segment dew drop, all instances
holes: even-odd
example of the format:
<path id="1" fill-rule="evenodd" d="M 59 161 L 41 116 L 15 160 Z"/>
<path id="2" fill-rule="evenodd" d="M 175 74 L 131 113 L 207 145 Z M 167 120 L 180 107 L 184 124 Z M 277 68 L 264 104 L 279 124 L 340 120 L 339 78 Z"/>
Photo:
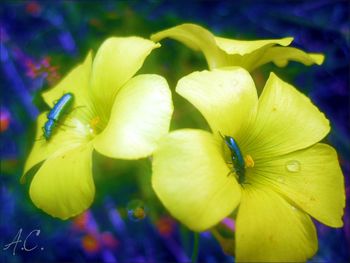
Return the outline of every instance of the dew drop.
<path id="1" fill-rule="evenodd" d="M 144 205 L 143 201 L 136 199 L 131 201 L 127 204 L 127 212 L 129 219 L 135 222 L 137 222 L 143 220 L 146 216 L 146 209 Z"/>
<path id="2" fill-rule="evenodd" d="M 288 172 L 295 173 L 299 172 L 301 168 L 300 162 L 296 160 L 289 160 L 291 161 L 287 161 L 285 164 L 286 169 Z"/>

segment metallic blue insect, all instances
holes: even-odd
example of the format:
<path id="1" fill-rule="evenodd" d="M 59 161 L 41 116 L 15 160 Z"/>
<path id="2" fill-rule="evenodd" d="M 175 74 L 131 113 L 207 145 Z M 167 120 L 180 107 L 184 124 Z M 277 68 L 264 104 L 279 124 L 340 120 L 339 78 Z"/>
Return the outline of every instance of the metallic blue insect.
<path id="1" fill-rule="evenodd" d="M 50 119 L 48 119 L 45 123 L 43 127 L 42 128 L 42 129 L 44 133 L 44 137 L 46 140 L 47 141 L 51 138 L 53 131 L 56 125 L 56 122 L 54 120 Z"/>
<path id="2" fill-rule="evenodd" d="M 238 176 L 238 182 L 242 185 L 245 181 L 245 164 L 243 156 L 239 147 L 236 141 L 232 137 L 228 136 L 223 136 L 221 135 L 229 149 L 230 149 L 232 162 L 234 170 L 232 171 L 235 172 Z"/>
<path id="3" fill-rule="evenodd" d="M 47 119 L 48 119 L 42 128 L 44 134 L 43 135 L 47 142 L 50 139 L 53 133 L 55 128 L 64 115 L 70 110 L 73 105 L 74 99 L 74 95 L 71 93 L 65 93 L 54 105 L 53 107 L 47 115 Z"/>

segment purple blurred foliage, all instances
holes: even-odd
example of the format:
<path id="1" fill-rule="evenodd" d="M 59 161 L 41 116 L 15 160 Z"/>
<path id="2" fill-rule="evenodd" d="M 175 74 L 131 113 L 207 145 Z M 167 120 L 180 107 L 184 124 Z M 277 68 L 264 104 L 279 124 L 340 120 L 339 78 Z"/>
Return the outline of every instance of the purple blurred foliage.
<path id="1" fill-rule="evenodd" d="M 1 43 L 1 61 L 2 69 L 7 77 L 9 82 L 12 89 L 12 94 L 18 97 L 24 107 L 30 118 L 34 120 L 37 116 L 39 112 L 36 107 L 32 103 L 32 98 L 22 78 L 19 74 L 16 68 L 4 43 Z"/>

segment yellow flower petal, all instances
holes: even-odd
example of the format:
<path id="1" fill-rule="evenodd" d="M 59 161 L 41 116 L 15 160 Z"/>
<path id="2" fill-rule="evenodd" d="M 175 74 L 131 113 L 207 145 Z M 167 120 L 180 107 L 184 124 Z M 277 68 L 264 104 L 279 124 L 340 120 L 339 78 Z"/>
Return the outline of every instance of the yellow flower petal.
<path id="1" fill-rule="evenodd" d="M 29 155 L 24 166 L 24 171 L 21 180 L 22 183 L 25 182 L 25 176 L 28 171 L 35 165 L 51 156 L 60 154 L 77 147 L 87 141 L 84 135 L 84 129 L 81 128 L 85 126 L 78 121 L 80 120 L 74 118 L 70 118 L 66 121 L 69 123 L 70 127 L 66 127 L 64 123 L 61 123 L 56 126 L 53 134 L 49 141 L 46 141 L 43 136 L 42 128 L 47 120 L 47 112 L 45 112 L 40 114 L 37 120 L 36 135 L 36 139 Z"/>
<path id="2" fill-rule="evenodd" d="M 281 67 L 286 66 L 290 60 L 299 62 L 309 66 L 313 64 L 321 65 L 325 57 L 321 54 L 307 53 L 292 47 L 286 47 L 292 42 L 293 38 L 289 37 L 287 38 L 266 40 L 244 41 L 221 38 L 216 37 L 217 44 L 229 55 L 226 60 L 227 65 L 243 67 L 250 71 L 252 71 L 258 67 L 267 63 L 272 62 Z M 274 46 L 275 45 L 281 45 L 282 47 Z"/>
<path id="3" fill-rule="evenodd" d="M 94 143 L 96 150 L 105 155 L 116 158 L 133 159 L 145 157 L 152 154 L 160 138 L 168 132 L 173 109 L 170 90 L 166 81 L 162 76 L 148 74 L 146 75 L 139 75 L 131 79 L 119 92 L 115 100 L 107 127 L 95 138 Z"/>
<path id="4" fill-rule="evenodd" d="M 229 169 L 222 156 L 222 144 L 215 140 L 212 134 L 204 131 L 186 129 L 173 132 L 163 138 L 158 148 L 154 154 L 152 184 L 155 191 L 164 205 L 170 212 L 175 217 L 191 229 L 197 231 L 203 231 L 213 226 L 232 212 L 237 205 L 240 199 L 241 191 L 236 180 L 232 175 L 228 176 Z"/>
<path id="5" fill-rule="evenodd" d="M 89 52 L 84 62 L 80 65 L 75 68 L 63 79 L 53 88 L 43 93 L 42 95 L 46 103 L 51 107 L 53 107 L 54 102 L 58 100 L 64 93 L 70 92 L 74 94 L 74 107 L 79 106 L 89 107 L 89 82 L 91 70 L 92 62 L 92 52 Z"/>
<path id="6" fill-rule="evenodd" d="M 324 60 L 324 55 L 320 54 L 308 53 L 303 52 L 303 51 L 296 48 L 290 47 L 272 47 L 267 50 L 255 64 L 254 68 L 272 61 L 278 66 L 282 67 L 287 65 L 289 59 L 291 60 L 299 62 L 309 66 L 313 64 L 321 65 Z"/>
<path id="7" fill-rule="evenodd" d="M 232 55 L 237 54 L 242 56 L 248 54 L 249 54 L 259 49 L 266 47 L 270 47 L 277 44 L 279 45 L 286 46 L 290 45 L 294 38 L 290 37 L 280 39 L 258 40 L 253 40 L 249 41 L 237 40 L 219 37 L 215 37 L 215 40 L 218 46 L 224 51 L 228 54 Z"/>
<path id="8" fill-rule="evenodd" d="M 195 72 L 188 75 L 181 79 L 177 84 L 176 91 L 192 103 L 203 115 L 208 122 L 214 134 L 220 132 L 224 135 L 236 136 L 238 131 L 243 127 L 251 115 L 255 113 L 254 110 L 257 103 L 258 99 L 254 83 L 249 73 L 242 68 L 236 68 L 216 69 L 212 71 Z"/>
<path id="9" fill-rule="evenodd" d="M 106 108 L 111 107 L 115 96 L 120 88 L 140 69 L 144 61 L 153 49 L 161 46 L 149 40 L 138 37 L 111 37 L 104 41 L 100 48 L 98 50 L 93 63 L 93 67 L 91 83 L 92 85 L 92 91 L 96 100 L 96 104 L 102 103 L 102 104 L 106 105 Z"/>
<path id="10" fill-rule="evenodd" d="M 240 145 L 243 152 L 251 155 L 254 161 L 263 158 L 267 158 L 281 155 L 305 148 L 316 143 L 326 136 L 330 129 L 329 122 L 316 106 L 313 105 L 309 98 L 304 95 L 292 86 L 278 78 L 275 74 L 271 73 L 262 94 L 259 99 L 259 104 L 256 119 L 250 128 L 248 133 L 240 139 Z"/>
<path id="11" fill-rule="evenodd" d="M 294 202 L 299 207 L 324 224 L 334 227 L 340 227 L 343 225 L 342 218 L 345 206 L 344 179 L 340 168 L 335 150 L 331 147 L 325 144 L 316 144 L 315 146 L 273 159 L 272 160 L 257 162 L 251 178 L 254 182 L 258 182 L 272 186 L 277 191 L 281 193 Z"/>
<path id="12" fill-rule="evenodd" d="M 171 38 L 183 43 L 192 49 L 202 51 L 207 61 L 210 69 L 211 68 L 221 67 L 219 66 L 225 65 L 226 55 L 217 45 L 215 41 L 214 36 L 207 30 L 197 25 L 193 24 L 183 24 L 162 31 L 152 35 L 151 38 L 153 41 L 157 42 L 165 38 Z"/>
<path id="13" fill-rule="evenodd" d="M 320 54 L 309 54 L 295 48 L 284 48 L 293 41 L 293 37 L 288 37 L 279 39 L 257 40 L 247 41 L 224 38 L 215 36 L 209 31 L 204 28 L 194 24 L 182 24 L 159 32 L 151 36 L 151 40 L 159 41 L 165 38 L 171 38 L 181 42 L 193 49 L 202 51 L 206 59 L 210 69 L 229 66 L 238 66 L 243 67 L 249 71 L 253 70 L 259 66 L 272 61 L 279 66 L 285 66 L 289 60 L 297 61 L 308 65 L 315 64 L 322 64 L 324 57 Z M 284 47 L 274 47 L 280 45 Z"/>
<path id="14" fill-rule="evenodd" d="M 64 219 L 78 215 L 90 206 L 93 200 L 95 191 L 92 174 L 92 144 L 90 143 L 69 151 L 47 159 L 33 178 L 30 188 L 30 197 L 36 206 L 52 216 Z"/>
<path id="15" fill-rule="evenodd" d="M 254 262 L 302 262 L 313 256 L 317 249 L 317 237 L 314 225 L 309 216 L 291 205 L 276 193 L 268 189 L 254 187 L 254 189 L 248 185 L 245 189 L 238 212 L 236 224 L 236 258 L 237 262 L 243 262 L 247 261 Z"/>

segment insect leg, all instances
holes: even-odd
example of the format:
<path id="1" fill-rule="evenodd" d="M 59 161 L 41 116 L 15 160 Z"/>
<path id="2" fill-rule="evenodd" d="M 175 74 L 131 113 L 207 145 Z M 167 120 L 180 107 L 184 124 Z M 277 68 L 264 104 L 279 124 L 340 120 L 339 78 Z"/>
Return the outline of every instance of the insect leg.
<path id="1" fill-rule="evenodd" d="M 76 110 L 77 109 L 86 107 L 87 106 L 79 105 L 81 106 L 77 106 L 73 108 L 70 112 L 70 113 Z M 67 112 L 66 114 L 68 114 Z"/>
<path id="2" fill-rule="evenodd" d="M 40 141 L 45 139 L 43 135 L 38 138 L 34 140 L 36 141 Z"/>
<path id="3" fill-rule="evenodd" d="M 69 128 L 76 128 L 76 126 L 72 126 L 62 123 L 58 123 L 57 121 L 58 127 L 59 127 L 63 126 Z"/>
<path id="4" fill-rule="evenodd" d="M 56 120 L 53 120 L 56 124 L 58 128 L 62 128 L 60 127 L 63 126 L 70 128 L 76 128 L 76 126 L 71 126 L 64 123 L 62 123 Z"/>
<path id="5" fill-rule="evenodd" d="M 227 177 L 232 174 L 234 173 L 232 172 L 234 171 L 230 170 L 227 175 Z"/>

